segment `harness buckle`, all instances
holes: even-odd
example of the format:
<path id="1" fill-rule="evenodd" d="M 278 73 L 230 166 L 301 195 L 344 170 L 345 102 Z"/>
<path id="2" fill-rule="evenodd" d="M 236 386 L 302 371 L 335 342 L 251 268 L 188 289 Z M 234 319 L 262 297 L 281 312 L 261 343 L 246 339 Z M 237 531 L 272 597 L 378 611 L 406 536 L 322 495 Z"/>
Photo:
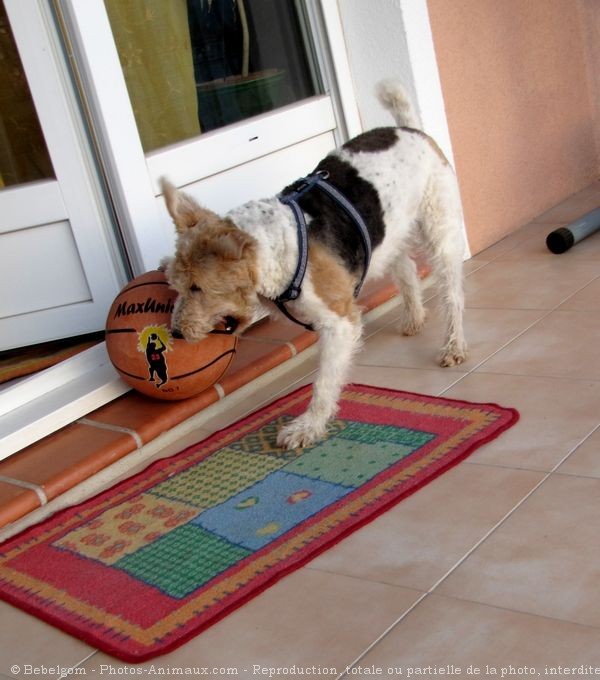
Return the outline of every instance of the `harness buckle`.
<path id="1" fill-rule="evenodd" d="M 301 292 L 301 287 L 297 285 L 291 284 L 288 288 L 279 298 L 284 301 L 291 301 L 296 300 L 299 296 Z"/>

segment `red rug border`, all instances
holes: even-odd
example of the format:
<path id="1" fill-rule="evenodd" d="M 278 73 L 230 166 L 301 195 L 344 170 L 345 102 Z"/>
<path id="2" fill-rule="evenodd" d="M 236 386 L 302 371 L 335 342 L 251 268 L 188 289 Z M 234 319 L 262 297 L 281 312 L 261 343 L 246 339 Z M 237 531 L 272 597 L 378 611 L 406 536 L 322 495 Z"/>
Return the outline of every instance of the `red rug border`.
<path id="1" fill-rule="evenodd" d="M 443 401 L 468 407 L 477 406 L 492 407 L 510 416 L 491 433 L 470 445 L 460 454 L 438 469 L 429 476 L 381 506 L 375 511 L 322 544 L 312 553 L 276 573 L 250 593 L 225 608 L 208 621 L 164 647 L 159 651 L 154 650 L 141 655 L 131 655 L 105 642 L 100 647 L 97 640 L 65 621 L 59 620 L 45 611 L 41 613 L 34 606 L 30 607 L 7 592 L 0 592 L 0 599 L 65 632 L 96 649 L 128 663 L 139 663 L 168 654 L 197 636 L 295 571 L 301 568 L 358 530 L 362 528 L 467 458 L 473 451 L 495 439 L 521 419 L 519 411 L 511 407 L 504 407 L 492 402 L 473 402 L 441 396 L 434 396 L 398 389 L 349 382 L 344 389 L 365 388 L 398 396 L 403 394 L 421 399 L 425 398 L 434 402 Z M 59 520 L 77 513 L 80 508 L 93 503 L 106 494 L 115 492 L 146 474 L 151 470 L 165 464 L 171 458 L 188 454 L 227 432 L 255 415 L 256 411 L 170 456 L 153 462 L 139 472 L 79 503 L 59 511 L 40 523 Z M 309 392 L 312 388 L 312 383 L 300 387 L 257 409 L 272 408 L 304 391 Z M 37 525 L 26 528 L 0 544 L 0 551 L 4 545 L 15 542 Z"/>

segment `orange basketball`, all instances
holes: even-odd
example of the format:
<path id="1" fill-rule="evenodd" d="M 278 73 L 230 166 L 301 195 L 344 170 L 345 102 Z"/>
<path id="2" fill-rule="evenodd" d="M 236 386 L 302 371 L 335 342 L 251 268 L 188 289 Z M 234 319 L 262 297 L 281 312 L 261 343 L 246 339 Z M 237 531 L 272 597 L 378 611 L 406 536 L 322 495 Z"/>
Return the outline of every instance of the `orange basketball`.
<path id="1" fill-rule="evenodd" d="M 182 339 L 173 338 L 171 331 L 171 317 L 177 294 L 169 285 L 162 271 L 150 271 L 132 280 L 121 291 L 112 304 L 106 323 L 106 346 L 111 361 L 125 382 L 143 394 L 161 399 L 172 400 L 184 399 L 198 394 L 218 381 L 228 367 L 236 351 L 237 338 L 233 335 L 219 333 L 211 334 L 199 343 L 191 344 Z"/>

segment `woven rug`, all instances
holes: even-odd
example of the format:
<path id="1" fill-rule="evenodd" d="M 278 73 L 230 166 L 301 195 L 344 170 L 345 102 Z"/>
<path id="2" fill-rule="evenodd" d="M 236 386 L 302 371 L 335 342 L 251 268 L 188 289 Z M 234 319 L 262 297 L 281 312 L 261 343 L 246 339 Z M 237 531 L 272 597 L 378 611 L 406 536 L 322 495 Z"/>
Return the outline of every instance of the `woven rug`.
<path id="1" fill-rule="evenodd" d="M 351 384 L 343 392 L 338 415 L 322 442 L 302 450 L 281 450 L 275 443 L 277 429 L 305 409 L 312 388 L 304 387 L 172 457 L 155 463 L 141 473 L 75 507 L 66 510 L 0 545 L 0 597 L 110 654 L 126 661 L 143 661 L 174 649 L 416 490 L 510 427 L 518 418 L 518 412 L 492 404 L 477 404 Z"/>

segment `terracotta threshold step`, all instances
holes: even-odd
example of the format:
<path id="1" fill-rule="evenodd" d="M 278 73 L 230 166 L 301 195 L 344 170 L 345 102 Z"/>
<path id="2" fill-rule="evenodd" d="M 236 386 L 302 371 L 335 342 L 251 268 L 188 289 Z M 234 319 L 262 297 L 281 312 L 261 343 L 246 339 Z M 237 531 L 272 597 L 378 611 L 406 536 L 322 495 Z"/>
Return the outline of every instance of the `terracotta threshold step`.
<path id="1" fill-rule="evenodd" d="M 172 402 L 155 400 L 132 391 L 0 462 L 0 528 L 23 517 L 132 452 L 137 450 L 163 433 L 290 359 L 316 342 L 316 334 L 286 320 L 265 320 L 250 329 L 240 338 L 236 355 L 228 370 L 219 383 L 193 398 Z M 369 311 L 386 302 L 397 294 L 397 289 L 389 282 L 380 282 L 366 287 L 358 300 L 363 311 Z"/>

